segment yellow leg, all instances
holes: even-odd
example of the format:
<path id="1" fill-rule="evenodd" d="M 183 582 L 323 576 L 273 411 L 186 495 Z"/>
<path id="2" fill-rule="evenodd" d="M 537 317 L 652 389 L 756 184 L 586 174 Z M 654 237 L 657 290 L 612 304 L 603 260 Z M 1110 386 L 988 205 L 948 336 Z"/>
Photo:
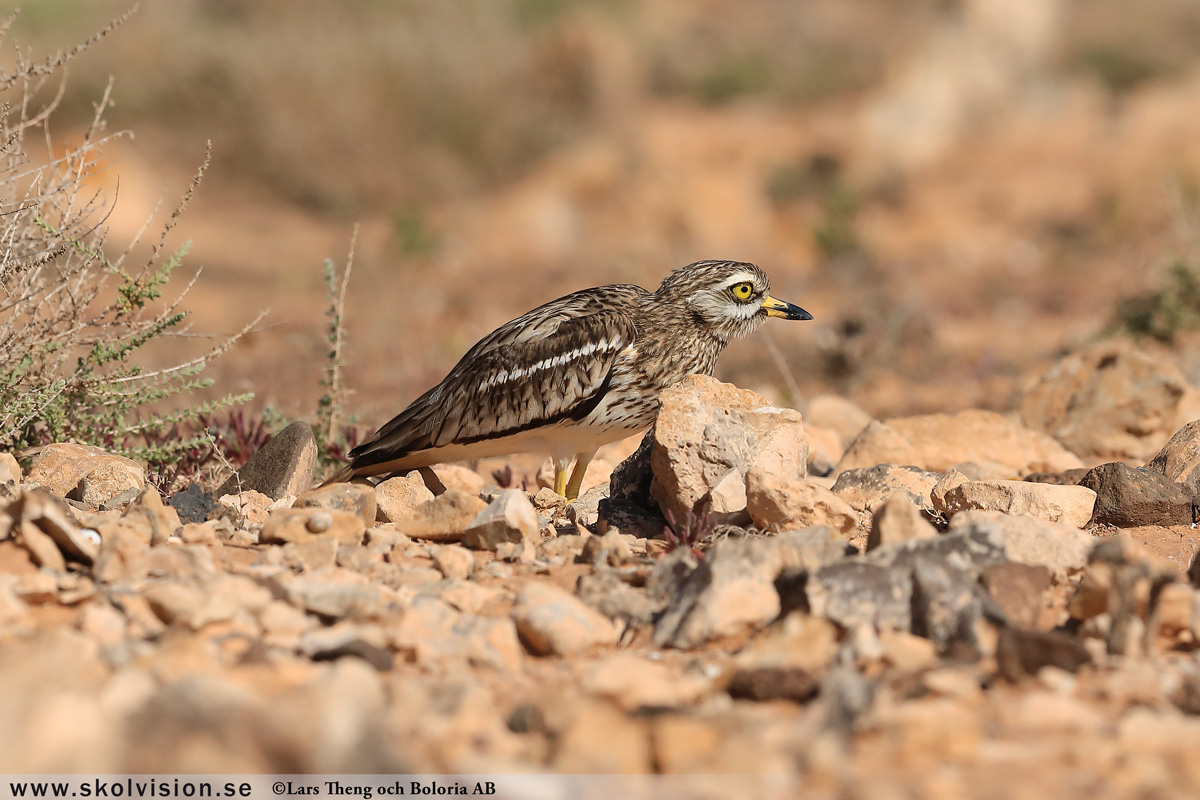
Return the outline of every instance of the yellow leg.
<path id="1" fill-rule="evenodd" d="M 566 488 L 565 496 L 569 502 L 578 498 L 583 480 L 588 466 L 596 451 L 587 453 L 581 453 L 576 455 L 576 464 Z"/>
<path id="2" fill-rule="evenodd" d="M 565 495 L 567 490 L 567 470 L 570 464 L 570 457 L 564 458 L 555 458 L 555 482 L 554 491 L 560 495 Z"/>

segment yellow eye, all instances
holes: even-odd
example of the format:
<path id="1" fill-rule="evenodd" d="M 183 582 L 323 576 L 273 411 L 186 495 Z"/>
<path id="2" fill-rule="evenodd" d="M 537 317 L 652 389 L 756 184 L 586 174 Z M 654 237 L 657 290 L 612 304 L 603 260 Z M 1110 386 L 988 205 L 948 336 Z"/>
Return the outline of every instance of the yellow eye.
<path id="1" fill-rule="evenodd" d="M 731 291 L 735 299 L 743 301 L 748 300 L 752 295 L 754 290 L 752 284 L 748 282 L 742 282 L 732 286 Z"/>

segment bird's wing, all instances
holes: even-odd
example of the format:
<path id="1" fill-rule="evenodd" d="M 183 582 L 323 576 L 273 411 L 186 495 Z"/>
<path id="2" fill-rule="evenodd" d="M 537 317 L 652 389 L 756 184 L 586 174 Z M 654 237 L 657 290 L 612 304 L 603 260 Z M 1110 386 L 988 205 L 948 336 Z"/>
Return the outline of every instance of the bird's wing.
<path id="1" fill-rule="evenodd" d="M 469 351 L 446 378 L 380 429 L 375 437 L 351 451 L 351 466 L 356 469 L 399 459 L 411 453 L 452 444 L 463 444 L 504 436 L 567 419 L 582 419 L 599 403 L 607 389 L 612 367 L 620 351 L 636 340 L 636 326 L 625 312 L 611 308 L 580 316 L 568 316 L 547 320 L 548 313 L 531 319 L 519 318 L 490 335 Z"/>

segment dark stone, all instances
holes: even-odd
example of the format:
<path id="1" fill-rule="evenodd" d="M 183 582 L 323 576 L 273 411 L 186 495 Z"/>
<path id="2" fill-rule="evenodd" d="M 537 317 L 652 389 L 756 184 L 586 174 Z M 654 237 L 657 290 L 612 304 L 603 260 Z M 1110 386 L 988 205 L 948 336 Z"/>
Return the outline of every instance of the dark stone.
<path id="1" fill-rule="evenodd" d="M 1172 695 L 1171 700 L 1183 713 L 1193 716 L 1200 715 L 1200 679 L 1194 676 L 1186 677 L 1176 692 Z"/>
<path id="2" fill-rule="evenodd" d="M 353 639 L 340 643 L 333 647 L 315 652 L 312 656 L 313 661 L 331 661 L 346 657 L 358 657 L 365 661 L 379 671 L 390 671 L 394 665 L 394 658 L 391 651 L 377 646 L 360 639 Z"/>
<path id="3" fill-rule="evenodd" d="M 198 483 L 192 483 L 185 490 L 176 493 L 169 498 L 168 504 L 176 510 L 182 523 L 202 523 L 207 521 L 209 514 L 218 506 L 211 492 Z"/>
<path id="4" fill-rule="evenodd" d="M 1032 473 L 1023 478 L 1027 482 L 1032 482 L 1059 485 L 1077 485 L 1088 472 L 1088 467 L 1071 469 L 1061 472 L 1046 472 Z"/>
<path id="5" fill-rule="evenodd" d="M 1095 521 L 1120 527 L 1190 525 L 1193 521 L 1192 494 L 1186 487 L 1173 481 L 1158 473 L 1133 468 L 1121 462 L 1112 462 L 1092 468 L 1078 484 L 1097 492 L 1094 516 Z"/>
<path id="6" fill-rule="evenodd" d="M 644 436 L 636 451 L 617 466 L 610 475 L 610 499 L 631 500 L 641 504 L 653 504 L 650 493 L 650 487 L 653 476 L 650 458 L 654 440 L 654 428 L 652 427 Z"/>
<path id="7" fill-rule="evenodd" d="M 980 650 L 975 631 L 976 623 L 983 618 L 984 595 L 978 584 L 976 575 L 945 560 L 926 559 L 917 561 L 912 571 L 912 633 L 929 639 L 943 649 L 954 643 L 963 644 L 962 651 L 977 657 Z"/>
<path id="8" fill-rule="evenodd" d="M 597 518 L 594 532 L 600 536 L 614 530 L 641 538 L 661 538 L 667 521 L 656 508 L 629 500 L 610 496 L 597 502 Z"/>
<path id="9" fill-rule="evenodd" d="M 1154 458 L 1146 465 L 1146 469 L 1163 475 L 1186 486 L 1193 495 L 1200 494 L 1200 420 L 1193 420 L 1178 430 Z"/>
<path id="10" fill-rule="evenodd" d="M 912 622 L 912 582 L 909 569 L 892 569 L 860 559 L 850 559 L 823 567 L 808 575 L 806 580 L 798 581 L 794 574 L 784 573 L 775 583 L 781 597 L 781 608 L 800 608 L 828 619 L 845 628 L 866 624 L 878 628 L 910 630 Z M 789 586 L 802 588 L 804 600 L 786 596 Z"/>
<path id="11" fill-rule="evenodd" d="M 236 473 L 223 483 L 216 493 L 216 497 L 251 490 L 258 491 L 276 500 L 289 495 L 297 496 L 310 489 L 317 460 L 317 447 L 311 427 L 305 422 L 294 422 L 273 437 L 265 446 L 252 456 Z"/>
<path id="12" fill-rule="evenodd" d="M 1016 682 L 1027 676 L 1033 676 L 1044 666 L 1052 666 L 1074 673 L 1091 662 L 1091 656 L 1078 638 L 1055 632 L 1043 632 L 1005 626 L 1001 632 L 997 646 L 996 657 L 1000 673 L 1008 680 Z"/>
<path id="13" fill-rule="evenodd" d="M 651 623 L 655 614 L 663 610 L 667 604 L 666 598 L 659 596 L 652 602 L 645 590 L 633 587 L 612 570 L 600 569 L 580 577 L 576 586 L 576 594 L 580 600 L 611 619 L 620 619 L 632 626 L 645 626 Z"/>
<path id="14" fill-rule="evenodd" d="M 779 700 L 787 700 L 798 703 L 803 703 L 817 694 L 819 683 L 810 673 L 800 668 L 776 667 L 761 667 L 759 668 L 739 669 L 733 675 L 727 690 L 730 696 L 736 699 L 744 699 L 760 702 Z"/>
<path id="15" fill-rule="evenodd" d="M 807 465 L 807 474 L 811 476 L 822 477 L 826 477 L 832 474 L 835 467 L 835 465 L 823 460 L 815 459 Z"/>
<path id="16" fill-rule="evenodd" d="M 535 733 L 547 733 L 549 729 L 545 721 L 543 714 L 538 706 L 530 704 L 523 704 L 516 707 L 509 716 L 506 723 L 510 731 L 520 734 Z"/>
<path id="17" fill-rule="evenodd" d="M 1045 567 L 1014 563 L 1006 563 L 987 566 L 980 575 L 981 584 L 1011 624 L 1024 628 L 1035 628 L 1043 607 L 1043 593 L 1050 587 L 1051 571 Z"/>

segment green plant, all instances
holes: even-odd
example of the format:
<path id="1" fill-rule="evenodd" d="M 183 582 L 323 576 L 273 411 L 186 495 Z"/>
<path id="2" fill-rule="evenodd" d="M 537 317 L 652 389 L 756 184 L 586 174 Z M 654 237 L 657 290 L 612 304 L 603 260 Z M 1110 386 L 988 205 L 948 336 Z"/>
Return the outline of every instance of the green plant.
<path id="1" fill-rule="evenodd" d="M 36 63 L 17 47 L 13 73 L 0 73 L 0 239 L 4 240 L 0 271 L 0 446 L 19 450 L 53 441 L 73 440 L 98 445 L 160 466 L 208 443 L 203 433 L 174 438 L 159 434 L 248 400 L 251 395 L 231 395 L 178 408 L 180 398 L 212 385 L 212 380 L 200 376 L 210 360 L 229 348 L 257 319 L 237 334 L 220 340 L 202 355 L 166 367 L 147 369 L 137 362 L 148 344 L 178 331 L 189 314 L 179 306 L 196 277 L 169 303 L 157 302 L 187 251 L 187 243 L 168 254 L 167 241 L 209 164 L 209 154 L 139 267 L 128 266 L 141 234 L 112 259 L 108 255 L 105 224 L 116 202 L 92 187 L 91 178 L 100 169 L 102 147 L 114 137 L 105 134 L 104 115 L 110 103 L 111 82 L 96 105 L 90 126 L 79 144 L 62 148 L 52 142 L 47 126 L 62 96 L 62 86 L 47 100 L 49 81 L 62 73 L 64 65 L 121 24 L 128 13 L 78 47 Z M 1 43 L 15 15 L 0 25 Z M 160 411 L 170 401 L 175 410 Z"/>
<path id="2" fill-rule="evenodd" d="M 344 342 L 344 309 L 347 287 L 352 270 L 354 253 L 358 230 L 357 225 L 352 234 L 346 265 L 339 280 L 333 261 L 327 258 L 323 264 L 326 295 L 328 300 L 326 338 L 326 367 L 320 384 L 326 392 L 318 399 L 316 435 L 320 462 L 323 468 L 342 461 L 357 442 L 358 434 L 355 428 L 338 425 L 345 395 L 345 388 L 342 382 L 341 370 L 344 365 L 342 350 Z"/>
<path id="3" fill-rule="evenodd" d="M 1173 262 L 1168 269 L 1160 287 L 1144 294 L 1123 299 L 1118 303 L 1114 317 L 1108 328 L 1113 332 L 1150 337 L 1168 343 L 1175 341 L 1181 332 L 1200 328 L 1200 275 L 1192 264 L 1182 258 Z"/>

